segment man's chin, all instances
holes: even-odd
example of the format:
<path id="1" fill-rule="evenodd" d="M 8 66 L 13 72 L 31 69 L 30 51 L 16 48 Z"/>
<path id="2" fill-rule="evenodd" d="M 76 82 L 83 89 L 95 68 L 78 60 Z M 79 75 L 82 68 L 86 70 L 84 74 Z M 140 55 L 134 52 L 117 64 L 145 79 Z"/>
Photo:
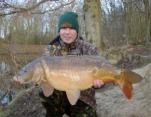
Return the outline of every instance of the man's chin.
<path id="1" fill-rule="evenodd" d="M 69 40 L 67 40 L 63 41 L 67 44 L 71 44 L 73 42 Z"/>

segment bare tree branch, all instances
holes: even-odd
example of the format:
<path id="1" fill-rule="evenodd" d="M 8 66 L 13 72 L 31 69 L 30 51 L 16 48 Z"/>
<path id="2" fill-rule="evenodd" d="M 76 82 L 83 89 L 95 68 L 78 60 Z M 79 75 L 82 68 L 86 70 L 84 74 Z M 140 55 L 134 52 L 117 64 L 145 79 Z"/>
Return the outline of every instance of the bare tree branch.
<path id="1" fill-rule="evenodd" d="M 62 4 L 57 7 L 56 8 L 43 11 L 39 12 L 31 12 L 31 14 L 44 14 L 48 12 L 57 10 L 72 3 L 76 0 L 71 0 L 71 1 L 65 4 Z"/>
<path id="2" fill-rule="evenodd" d="M 142 0 L 132 0 L 130 1 L 122 0 L 123 4 L 128 4 L 126 5 L 131 4 L 133 3 L 135 6 L 139 11 L 139 12 L 144 14 L 144 11 L 140 8 L 142 7 L 138 6 L 138 2 L 142 2 Z"/>
<path id="3" fill-rule="evenodd" d="M 23 7 L 20 7 L 13 5 L 10 4 L 4 0 L 2 1 L 0 1 L 1 5 L 0 3 L 0 8 L 4 10 L 3 11 L 7 8 L 8 10 L 8 8 L 11 9 L 10 11 L 5 13 L 5 12 L 0 12 L 0 17 L 13 14 L 20 13 L 28 12 L 33 10 L 40 6 L 40 5 L 50 1 L 60 1 L 58 0 L 42 0 L 36 4 L 32 6 L 27 8 Z"/>

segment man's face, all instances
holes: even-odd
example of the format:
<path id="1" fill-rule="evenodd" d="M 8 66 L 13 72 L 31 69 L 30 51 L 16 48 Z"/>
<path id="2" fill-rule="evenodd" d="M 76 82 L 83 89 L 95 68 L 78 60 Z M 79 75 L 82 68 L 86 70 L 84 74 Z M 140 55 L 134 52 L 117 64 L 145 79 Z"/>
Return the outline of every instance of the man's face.
<path id="1" fill-rule="evenodd" d="M 75 40 L 77 37 L 77 33 L 75 29 L 66 27 L 65 28 L 61 28 L 59 33 L 62 40 L 64 42 L 68 44 L 70 44 L 75 41 Z"/>

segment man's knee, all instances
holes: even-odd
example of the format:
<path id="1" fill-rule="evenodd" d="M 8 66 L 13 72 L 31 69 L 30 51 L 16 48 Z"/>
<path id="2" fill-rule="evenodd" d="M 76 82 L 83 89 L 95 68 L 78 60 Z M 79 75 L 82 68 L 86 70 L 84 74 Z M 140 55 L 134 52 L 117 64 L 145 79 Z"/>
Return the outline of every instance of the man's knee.
<path id="1" fill-rule="evenodd" d="M 76 106 L 72 108 L 71 117 L 97 117 L 96 109 L 91 107 L 91 106 L 88 105 L 81 101 L 80 100 L 77 106 L 76 104 Z"/>
<path id="2" fill-rule="evenodd" d="M 54 95 L 52 95 L 48 97 L 44 96 L 43 92 L 41 92 L 43 91 L 39 92 L 39 95 L 41 99 L 41 102 L 43 106 L 46 110 L 46 117 L 62 117 L 62 116 L 64 113 L 64 108 L 63 108 L 60 100 L 55 98 L 57 97 Z"/>

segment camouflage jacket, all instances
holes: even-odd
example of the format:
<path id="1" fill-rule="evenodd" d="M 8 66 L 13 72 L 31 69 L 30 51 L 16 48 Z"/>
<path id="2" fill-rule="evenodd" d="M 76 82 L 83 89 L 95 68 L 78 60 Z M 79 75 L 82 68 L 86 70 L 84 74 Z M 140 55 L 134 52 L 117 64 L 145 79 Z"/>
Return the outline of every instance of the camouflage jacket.
<path id="1" fill-rule="evenodd" d="M 98 55 L 98 51 L 96 47 L 93 45 L 87 42 L 80 37 L 75 40 L 76 41 L 71 44 L 65 44 L 60 38 L 60 36 L 59 36 L 54 39 L 54 40 L 49 43 L 48 48 L 46 52 L 46 53 L 51 55 L 52 56 L 56 56 L 73 55 Z M 85 90 L 81 92 L 80 99 L 81 100 L 91 106 L 94 107 L 96 106 L 95 95 L 95 90 L 94 88 L 90 88 L 90 89 Z"/>

